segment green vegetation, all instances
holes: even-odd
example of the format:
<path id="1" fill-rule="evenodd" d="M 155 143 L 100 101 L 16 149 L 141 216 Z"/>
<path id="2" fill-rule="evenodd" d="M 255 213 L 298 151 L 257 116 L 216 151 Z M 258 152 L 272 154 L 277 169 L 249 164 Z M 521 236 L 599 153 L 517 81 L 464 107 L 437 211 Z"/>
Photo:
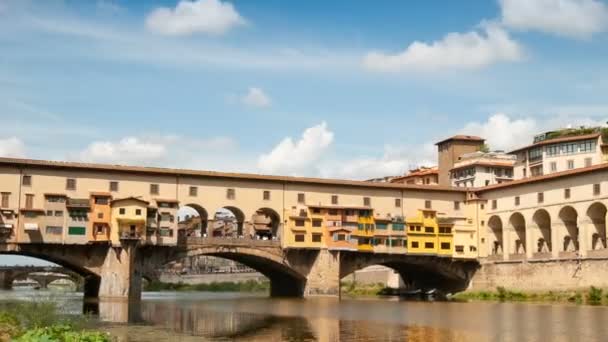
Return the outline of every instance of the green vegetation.
<path id="1" fill-rule="evenodd" d="M 151 282 L 145 287 L 145 291 L 196 291 L 219 292 L 264 292 L 270 290 L 270 283 L 267 281 L 248 280 L 243 282 L 214 282 L 207 284 L 199 284 L 193 285 L 181 283 L 166 283 L 155 281 Z"/>
<path id="2" fill-rule="evenodd" d="M 109 335 L 101 332 L 85 330 L 87 320 L 64 315 L 60 313 L 56 304 L 51 302 L 5 302 L 0 305 L 0 341 L 32 342 L 36 341 L 55 342 L 105 342 L 111 340 Z"/>
<path id="3" fill-rule="evenodd" d="M 341 294 L 348 296 L 376 296 L 385 294 L 386 288 L 382 283 L 370 284 L 358 284 L 349 280 L 348 282 L 341 282 Z"/>
<path id="4" fill-rule="evenodd" d="M 604 297 L 604 292 L 601 288 L 591 287 L 587 290 L 554 291 L 540 292 L 528 292 L 509 290 L 503 287 L 497 287 L 495 291 L 469 291 L 456 294 L 452 298 L 458 300 L 472 300 L 522 302 L 546 302 L 583 304 L 594 305 L 608 305 L 608 293 Z"/>

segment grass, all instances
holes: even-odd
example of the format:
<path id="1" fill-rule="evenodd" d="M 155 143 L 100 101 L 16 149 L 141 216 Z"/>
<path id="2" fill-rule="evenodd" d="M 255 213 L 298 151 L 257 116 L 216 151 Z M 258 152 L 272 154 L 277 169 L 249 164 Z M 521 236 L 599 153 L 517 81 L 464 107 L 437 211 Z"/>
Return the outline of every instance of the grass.
<path id="1" fill-rule="evenodd" d="M 381 295 L 385 292 L 385 287 L 382 283 L 370 284 L 359 284 L 351 281 L 349 282 L 341 282 L 341 294 L 349 296 L 376 296 Z"/>
<path id="2" fill-rule="evenodd" d="M 608 292 L 605 296 L 603 289 L 597 288 L 593 286 L 586 290 L 544 291 L 546 292 L 529 292 L 510 290 L 503 287 L 497 287 L 495 291 L 467 291 L 456 294 L 452 298 L 458 300 L 476 300 L 491 301 L 514 302 L 539 302 L 568 303 L 594 305 L 608 305 Z"/>
<path id="3" fill-rule="evenodd" d="M 80 318 L 72 317 L 62 314 L 56 304 L 52 302 L 40 301 L 34 301 L 32 302 L 5 302 L 0 305 L 0 341 L 32 342 L 36 341 L 55 342 L 105 342 L 111 340 L 109 335 L 101 332 L 88 330 L 85 328 L 88 322 L 87 318 Z"/>
<path id="4" fill-rule="evenodd" d="M 243 282 L 214 282 L 206 284 L 199 284 L 193 285 L 181 283 L 166 283 L 155 281 L 151 282 L 145 287 L 145 291 L 196 291 L 219 292 L 264 292 L 270 290 L 270 283 L 267 281 L 248 280 Z"/>

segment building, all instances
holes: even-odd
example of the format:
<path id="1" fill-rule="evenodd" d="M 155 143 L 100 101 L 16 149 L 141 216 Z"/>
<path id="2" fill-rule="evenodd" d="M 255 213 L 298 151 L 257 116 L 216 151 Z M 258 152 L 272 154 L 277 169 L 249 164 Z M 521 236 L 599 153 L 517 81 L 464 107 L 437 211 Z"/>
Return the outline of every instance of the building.
<path id="1" fill-rule="evenodd" d="M 481 187 L 513 180 L 513 166 L 515 162 L 515 156 L 501 151 L 492 152 L 488 152 L 476 151 L 478 152 L 467 153 L 460 156 L 454 166 L 449 172 L 452 186 L 461 187 Z"/>
<path id="2" fill-rule="evenodd" d="M 403 176 L 393 177 L 389 182 L 396 183 L 410 184 L 427 185 L 437 185 L 439 181 L 438 178 L 439 172 L 437 167 L 418 167 L 420 168 L 410 170 L 408 174 Z"/>
<path id="3" fill-rule="evenodd" d="M 608 149 L 602 133 L 608 133 L 606 128 L 594 128 L 565 129 L 543 133 L 536 136 L 532 144 L 509 152 L 517 156 L 514 166 L 514 178 L 518 179 L 537 176 L 596 165 L 607 161 Z"/>
<path id="4" fill-rule="evenodd" d="M 483 149 L 485 140 L 480 137 L 468 135 L 456 135 L 436 143 L 438 154 L 438 184 L 444 186 L 451 186 L 450 171 L 458 160 L 459 157 L 465 154 L 479 151 Z"/>

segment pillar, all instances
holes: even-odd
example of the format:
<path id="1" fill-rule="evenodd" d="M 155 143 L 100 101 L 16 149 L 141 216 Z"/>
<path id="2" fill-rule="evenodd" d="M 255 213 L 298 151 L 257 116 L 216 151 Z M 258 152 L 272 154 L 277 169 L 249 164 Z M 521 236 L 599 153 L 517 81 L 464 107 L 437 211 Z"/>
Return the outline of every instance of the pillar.
<path id="1" fill-rule="evenodd" d="M 564 225 L 560 222 L 556 222 L 551 224 L 551 239 L 552 247 L 551 252 L 552 258 L 556 259 L 559 257 L 559 253 L 563 248 L 563 230 L 565 229 Z"/>
<path id="2" fill-rule="evenodd" d="M 13 281 L 12 272 L 8 271 L 0 271 L 0 289 L 5 290 L 11 290 Z"/>
<path id="3" fill-rule="evenodd" d="M 502 245 L 503 253 L 503 261 L 509 260 L 509 256 L 512 252 L 511 251 L 511 230 L 512 228 L 508 226 L 507 227 L 503 226 L 502 233 L 502 241 L 503 247 Z"/>
<path id="4" fill-rule="evenodd" d="M 531 259 L 533 255 L 537 250 L 536 244 L 540 234 L 540 228 L 535 224 L 526 224 L 524 233 L 525 237 L 525 253 L 527 259 Z"/>
<path id="5" fill-rule="evenodd" d="M 578 233 L 579 247 L 579 255 L 582 257 L 586 257 L 588 253 L 586 252 L 592 248 L 591 241 L 591 237 L 595 228 L 593 222 L 588 218 L 580 218 L 579 216 L 578 220 L 577 225 L 579 229 Z"/>
<path id="6" fill-rule="evenodd" d="M 108 248 L 106 256 L 100 271 L 99 299 L 114 299 L 137 300 L 141 300 L 141 269 L 140 265 L 141 261 L 137 259 L 137 241 L 125 242 L 119 247 L 112 247 Z"/>
<path id="7" fill-rule="evenodd" d="M 330 251 L 326 249 L 321 249 L 313 263 L 308 274 L 304 292 L 304 297 L 313 296 L 325 296 L 340 297 L 340 251 Z"/>

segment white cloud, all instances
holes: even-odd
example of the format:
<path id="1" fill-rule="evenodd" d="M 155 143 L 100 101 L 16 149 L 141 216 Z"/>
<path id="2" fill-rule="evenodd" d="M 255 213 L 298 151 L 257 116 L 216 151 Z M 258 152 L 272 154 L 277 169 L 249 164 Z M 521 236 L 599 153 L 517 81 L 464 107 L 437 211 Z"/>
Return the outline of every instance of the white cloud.
<path id="1" fill-rule="evenodd" d="M 267 94 L 261 89 L 256 87 L 250 87 L 247 93 L 243 96 L 242 101 L 245 105 L 253 107 L 262 108 L 271 106 L 271 100 Z"/>
<path id="2" fill-rule="evenodd" d="M 539 126 L 536 120 L 532 118 L 513 119 L 502 113 L 497 113 L 490 116 L 486 122 L 470 122 L 459 132 L 465 134 L 477 135 L 487 139 L 487 144 L 494 150 L 500 149 L 508 151 L 528 144 L 532 142 L 532 137 L 539 131 Z"/>
<path id="3" fill-rule="evenodd" d="M 25 155 L 25 146 L 23 142 L 19 138 L 15 137 L 12 137 L 4 139 L 0 139 L 0 157 L 6 157 L 23 158 Z"/>
<path id="4" fill-rule="evenodd" d="M 369 52 L 364 59 L 364 66 L 372 70 L 389 72 L 402 71 L 434 71 L 448 69 L 475 69 L 484 67 L 494 63 L 503 62 L 512 62 L 520 60 L 523 56 L 523 49 L 520 44 L 511 38 L 507 32 L 496 24 L 484 23 L 477 30 L 465 33 L 449 33 L 439 41 L 428 43 L 416 41 L 410 44 L 403 52 L 395 54 L 389 54 L 381 52 Z"/>
<path id="5" fill-rule="evenodd" d="M 608 6 L 600 1 L 594 0 L 500 0 L 503 24 L 511 28 L 521 30 L 535 30 L 560 36 L 575 38 L 588 38 L 593 34 L 608 30 Z"/>
<path id="6" fill-rule="evenodd" d="M 258 167 L 262 172 L 276 174 L 287 174 L 298 175 L 316 173 L 316 163 L 328 149 L 332 143 L 334 138 L 334 133 L 327 128 L 326 121 L 314 126 L 306 129 L 299 140 L 295 142 L 290 136 L 281 141 L 270 153 L 261 155 L 258 161 Z"/>
<path id="7" fill-rule="evenodd" d="M 151 162 L 158 161 L 165 157 L 167 149 L 164 144 L 148 141 L 135 137 L 126 137 L 116 142 L 108 141 L 96 141 L 91 143 L 80 155 L 81 159 L 85 161 L 92 162 L 125 164 L 140 163 L 147 164 Z"/>
<path id="8" fill-rule="evenodd" d="M 174 9 L 162 7 L 156 9 L 146 18 L 146 25 L 149 30 L 156 33 L 166 35 L 190 35 L 196 33 L 202 33 L 218 35 L 226 32 L 236 26 L 243 25 L 245 22 L 244 18 L 237 12 L 231 3 L 225 2 L 218 0 L 199 0 L 193 1 L 185 0 L 181 0 Z"/>

